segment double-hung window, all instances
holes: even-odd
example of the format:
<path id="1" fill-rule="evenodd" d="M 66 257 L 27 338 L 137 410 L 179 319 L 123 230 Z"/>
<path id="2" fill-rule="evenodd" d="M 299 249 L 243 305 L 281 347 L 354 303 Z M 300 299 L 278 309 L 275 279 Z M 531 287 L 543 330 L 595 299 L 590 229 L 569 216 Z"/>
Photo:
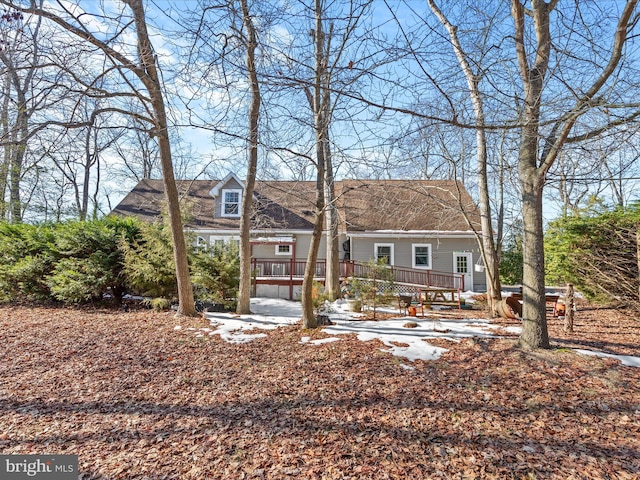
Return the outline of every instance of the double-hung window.
<path id="1" fill-rule="evenodd" d="M 241 204 L 242 190 L 238 189 L 228 189 L 222 191 L 222 210 L 221 215 L 224 217 L 240 217 L 240 208 Z"/>
<path id="2" fill-rule="evenodd" d="M 413 268 L 432 269 L 431 244 L 412 244 L 412 256 Z"/>
<path id="3" fill-rule="evenodd" d="M 374 243 L 374 252 L 375 258 L 377 262 L 389 265 L 394 265 L 394 243 Z"/>

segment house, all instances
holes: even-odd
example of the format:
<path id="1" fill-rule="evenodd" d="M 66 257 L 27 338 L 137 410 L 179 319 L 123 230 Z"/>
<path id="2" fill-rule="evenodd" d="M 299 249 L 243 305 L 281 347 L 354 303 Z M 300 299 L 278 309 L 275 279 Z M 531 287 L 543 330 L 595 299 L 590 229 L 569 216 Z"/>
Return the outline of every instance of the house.
<path id="1" fill-rule="evenodd" d="M 383 258 L 394 269 L 396 282 L 410 286 L 431 285 L 482 291 L 486 287 L 484 273 L 474 272 L 474 266 L 481 263 L 476 237 L 468 222 L 479 230 L 479 213 L 476 205 L 460 182 L 441 180 L 342 180 L 335 183 L 336 202 L 339 218 L 339 235 L 341 274 L 347 276 L 353 274 L 354 268 L 371 260 Z M 256 273 L 255 295 L 298 299 L 313 229 L 315 192 L 315 182 L 297 181 L 257 181 L 254 195 L 251 235 L 253 269 Z M 221 180 L 177 181 L 181 198 L 188 203 L 189 219 L 184 227 L 195 234 L 197 243 L 213 245 L 217 242 L 238 241 L 241 207 L 244 191 L 243 182 L 233 172 Z M 164 201 L 162 180 L 143 179 L 113 210 L 112 214 L 136 216 L 149 222 L 159 218 Z M 316 275 L 321 281 L 324 277 L 325 241 L 320 246 Z"/>

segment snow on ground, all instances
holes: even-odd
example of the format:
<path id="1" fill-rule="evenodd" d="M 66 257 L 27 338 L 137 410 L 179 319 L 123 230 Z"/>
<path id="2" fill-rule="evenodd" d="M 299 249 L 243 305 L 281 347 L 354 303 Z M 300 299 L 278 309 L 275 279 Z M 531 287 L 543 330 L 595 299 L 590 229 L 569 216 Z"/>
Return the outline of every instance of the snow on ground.
<path id="1" fill-rule="evenodd" d="M 387 347 L 382 350 L 411 361 L 418 359 L 425 360 L 436 360 L 448 349 L 429 344 L 429 340 L 434 338 L 455 341 L 469 337 L 499 338 L 496 328 L 487 319 L 425 319 L 413 317 L 401 317 L 378 321 L 355 321 L 362 315 L 349 311 L 345 301 L 339 301 L 330 305 L 329 316 L 333 324 L 323 328 L 323 332 L 331 337 L 313 340 L 309 337 L 301 337 L 300 344 L 317 345 L 340 340 L 339 335 L 356 334 L 359 340 L 364 341 L 378 339 Z M 197 337 L 219 335 L 224 340 L 231 343 L 245 343 L 261 337 L 266 337 L 266 333 L 256 333 L 255 330 L 269 330 L 299 323 L 301 318 L 301 302 L 280 299 L 260 298 L 252 298 L 251 303 L 252 315 L 240 315 L 229 313 L 205 313 L 211 324 L 211 328 L 192 329 Z M 640 357 L 620 356 L 585 350 L 577 350 L 578 353 L 619 359 L 624 365 L 640 367 Z M 378 312 L 396 314 L 398 309 L 382 308 Z M 521 331 L 520 327 L 508 327 L 503 329 L 517 334 Z M 417 326 L 411 329 L 404 326 L 409 322 L 414 322 Z M 176 326 L 175 330 L 180 330 L 181 326 Z"/>
<path id="2" fill-rule="evenodd" d="M 620 361 L 624 365 L 629 366 L 636 367 L 640 368 L 640 357 L 629 356 L 625 355 L 619 355 L 609 354 L 602 352 L 588 350 L 578 349 L 575 351 L 580 354 L 594 356 L 604 358 L 612 358 Z"/>

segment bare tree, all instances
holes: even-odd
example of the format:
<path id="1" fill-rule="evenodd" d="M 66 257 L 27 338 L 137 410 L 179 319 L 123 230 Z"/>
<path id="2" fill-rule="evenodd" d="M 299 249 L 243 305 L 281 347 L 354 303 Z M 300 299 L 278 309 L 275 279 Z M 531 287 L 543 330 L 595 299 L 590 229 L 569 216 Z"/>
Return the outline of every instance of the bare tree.
<path id="1" fill-rule="evenodd" d="M 302 289 L 302 328 L 314 328 L 318 326 L 313 307 L 313 283 L 315 275 L 318 252 L 324 226 L 325 214 L 325 154 L 327 150 L 325 143 L 329 141 L 326 136 L 327 130 L 327 108 L 323 103 L 328 101 L 326 96 L 327 74 L 327 60 L 325 52 L 325 40 L 323 28 L 323 10 L 321 0 L 315 0 L 314 7 L 315 27 L 312 31 L 315 48 L 315 61 L 313 95 L 313 107 L 317 174 L 316 175 L 316 195 L 314 221 L 314 226 L 304 274 Z"/>
<path id="2" fill-rule="evenodd" d="M 22 221 L 21 184 L 29 134 L 29 122 L 35 110 L 35 105 L 31 100 L 30 95 L 36 73 L 40 67 L 40 51 L 38 46 L 41 23 L 39 18 L 27 30 L 23 21 L 23 13 L 16 10 L 9 10 L 1 17 L 2 29 L 2 48 L 0 48 L 0 61 L 3 65 L 6 78 L 4 93 L 3 124 L 6 136 L 4 141 L 5 165 L 3 169 L 8 175 L 8 179 L 1 182 L 9 189 L 9 202 L 7 212 L 11 220 L 17 223 Z M 9 106 L 12 102 L 15 115 L 13 125 L 9 125 Z"/>
<path id="3" fill-rule="evenodd" d="M 570 134 L 579 118 L 607 101 L 597 97 L 608 81 L 615 78 L 630 31 L 635 25 L 636 0 L 627 1 L 619 16 L 613 35 L 608 61 L 599 70 L 592 83 L 572 90 L 575 94 L 574 104 L 551 123 L 551 128 L 545 132 L 541 125 L 543 118 L 542 112 L 548 80 L 550 62 L 552 55 L 551 14 L 558 4 L 557 0 L 548 3 L 543 0 L 532 0 L 530 10 L 519 0 L 512 0 L 512 16 L 514 23 L 515 47 L 523 90 L 523 109 L 520 116 L 520 139 L 518 171 L 522 194 L 524 232 L 523 311 L 523 328 L 519 343 L 524 349 L 550 348 L 547 326 L 545 299 L 542 194 L 546 177 L 564 144 L 597 135 L 607 126 L 582 133 L 575 138 L 570 138 Z"/>
<path id="4" fill-rule="evenodd" d="M 158 146 L 156 139 L 148 134 L 141 120 L 134 117 L 128 117 L 128 128 L 123 129 L 124 132 L 115 131 L 113 136 L 118 136 L 121 141 L 113 142 L 113 148 L 116 154 L 122 161 L 126 178 L 133 178 L 137 181 L 144 179 L 157 178 L 160 168 Z"/>
<path id="5" fill-rule="evenodd" d="M 482 15 L 469 16 L 465 9 L 465 32 L 480 32 L 475 36 L 483 47 L 469 50 L 455 44 L 461 32 L 444 15 L 439 19 L 449 31 L 448 36 L 462 68 L 474 109 L 474 120 L 467 120 L 459 99 L 460 88 L 436 66 L 424 64 L 421 69 L 431 87 L 431 95 L 443 98 L 450 108 L 420 111 L 412 107 L 392 107 L 394 112 L 407 113 L 422 118 L 426 122 L 448 124 L 458 128 L 476 130 L 479 164 L 484 164 L 486 156 L 481 135 L 500 131 L 517 133 L 517 168 L 524 226 L 524 287 L 523 332 L 519 343 L 524 349 L 547 348 L 549 343 L 546 321 L 544 271 L 542 195 L 549 172 L 563 147 L 589 140 L 630 122 L 640 116 L 637 101 L 637 84 L 630 80 L 636 76 L 632 57 L 623 57 L 623 51 L 637 22 L 636 0 L 627 1 L 618 12 L 604 9 L 595 4 L 567 4 L 562 12 L 556 12 L 559 1 L 534 0 L 526 3 L 511 0 L 511 26 L 504 16 L 487 23 Z M 370 105 L 389 111 L 390 107 L 381 102 L 369 101 Z M 431 24 L 426 24 L 426 34 L 438 39 Z M 480 91 L 478 81 L 486 76 L 485 92 Z M 442 58 L 439 51 L 425 49 L 436 59 Z M 491 221 L 485 208 L 482 221 Z M 491 112 L 490 122 L 485 118 L 487 111 Z M 589 30 L 598 29 L 598 37 Z M 504 34 L 512 28 L 514 35 Z M 611 37 L 602 36 L 606 29 Z M 421 45 L 430 44 L 423 39 Z"/>
<path id="6" fill-rule="evenodd" d="M 148 33 L 145 13 L 142 0 L 123 0 L 132 14 L 132 22 L 135 29 L 137 54 L 135 58 L 131 58 L 110 44 L 94 35 L 78 16 L 74 17 L 68 9 L 62 7 L 62 10 L 72 17 L 73 24 L 52 11 L 34 6 L 22 7 L 9 0 L 0 0 L 1 4 L 21 12 L 33 14 L 53 22 L 65 30 L 97 48 L 121 68 L 134 74 L 143 86 L 146 93 L 136 87 L 125 76 L 125 82 L 134 88 L 137 98 L 148 107 L 149 115 L 152 123 L 149 134 L 157 138 L 159 147 L 165 193 L 172 236 L 178 290 L 179 304 L 177 315 L 196 315 L 193 293 L 189 272 L 186 244 L 183 230 L 178 193 L 175 181 L 165 105 L 161 81 L 152 44 Z"/>
<path id="7" fill-rule="evenodd" d="M 458 38 L 457 29 L 441 11 L 433 0 L 428 0 L 430 8 L 448 32 L 454 51 L 465 77 L 476 121 L 476 147 L 479 196 L 479 204 L 481 223 L 481 232 L 479 244 L 485 267 L 489 311 L 492 316 L 496 315 L 497 306 L 501 299 L 501 291 L 499 273 L 500 258 L 498 250 L 494 241 L 493 217 L 491 207 L 491 195 L 489 187 L 488 170 L 487 166 L 488 162 L 486 130 L 486 124 L 483 97 L 480 91 L 479 85 L 482 75 L 479 67 L 474 70 L 469 59 Z M 498 238 L 498 243 L 502 240 Z"/>
<path id="8" fill-rule="evenodd" d="M 251 271 L 251 249 L 250 240 L 251 218 L 253 211 L 253 200 L 257 171 L 259 139 L 259 122 L 261 97 L 255 57 L 257 45 L 256 31 L 254 27 L 247 0 L 239 0 L 245 32 L 244 44 L 246 49 L 246 63 L 248 78 L 251 90 L 251 99 L 249 111 L 248 165 L 242 207 L 240 238 L 240 280 L 237 313 L 243 314 L 250 313 Z"/>

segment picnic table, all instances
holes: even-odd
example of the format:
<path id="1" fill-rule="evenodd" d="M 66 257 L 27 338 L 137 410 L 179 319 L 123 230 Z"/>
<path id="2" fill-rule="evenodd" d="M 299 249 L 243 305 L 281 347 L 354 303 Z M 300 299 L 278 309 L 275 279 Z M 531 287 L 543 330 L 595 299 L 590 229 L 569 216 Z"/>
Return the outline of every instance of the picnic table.
<path id="1" fill-rule="evenodd" d="M 419 292 L 422 304 L 427 306 L 434 305 L 447 305 L 456 306 L 461 310 L 460 289 L 429 288 L 424 289 L 420 289 Z"/>
<path id="2" fill-rule="evenodd" d="M 416 308 L 416 315 L 419 309 L 423 317 L 425 305 L 428 309 L 432 305 L 445 305 L 456 306 L 461 310 L 460 289 L 430 288 L 423 288 L 417 290 L 417 295 L 398 295 L 398 304 L 401 314 L 404 313 L 406 315 L 411 308 Z"/>
<path id="3" fill-rule="evenodd" d="M 546 304 L 552 304 L 552 306 L 547 308 L 552 310 L 553 316 L 557 317 L 560 311 L 564 311 L 564 305 L 559 302 L 561 295 L 555 294 L 545 294 L 545 300 Z M 522 293 L 512 293 L 510 297 L 521 305 L 523 299 Z M 518 312 L 515 312 L 521 317 L 522 315 L 522 310 L 521 306 Z"/>

